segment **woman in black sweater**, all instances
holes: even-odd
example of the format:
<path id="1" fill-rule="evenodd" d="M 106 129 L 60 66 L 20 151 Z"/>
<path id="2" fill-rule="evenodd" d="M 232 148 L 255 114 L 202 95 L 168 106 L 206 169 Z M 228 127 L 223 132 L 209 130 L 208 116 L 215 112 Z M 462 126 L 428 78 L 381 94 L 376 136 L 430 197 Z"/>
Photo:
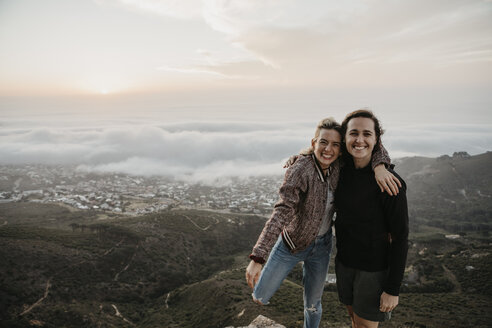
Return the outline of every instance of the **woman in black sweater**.
<path id="1" fill-rule="evenodd" d="M 335 203 L 337 214 L 335 225 L 337 244 L 336 271 L 337 275 L 337 285 L 340 301 L 346 305 L 354 327 L 377 327 L 380 321 L 389 319 L 391 312 L 397 305 L 400 286 L 403 278 L 408 247 L 408 217 L 405 182 L 394 171 L 390 170 L 400 181 L 402 185 L 397 195 L 391 196 L 381 191 L 376 182 L 370 165 L 373 151 L 379 147 L 382 130 L 376 117 L 369 110 L 358 110 L 347 115 L 342 124 L 346 160 L 340 176 L 340 181 L 335 196 Z"/>

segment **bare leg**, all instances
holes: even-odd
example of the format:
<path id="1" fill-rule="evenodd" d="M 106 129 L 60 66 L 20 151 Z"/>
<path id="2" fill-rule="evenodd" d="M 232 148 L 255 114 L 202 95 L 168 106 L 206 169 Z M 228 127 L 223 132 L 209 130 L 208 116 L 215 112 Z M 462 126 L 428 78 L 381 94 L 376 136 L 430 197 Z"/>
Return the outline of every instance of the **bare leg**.
<path id="1" fill-rule="evenodd" d="M 352 306 L 348 305 L 347 306 L 346 305 L 347 309 L 347 310 L 351 320 L 352 326 L 352 328 L 356 328 L 355 320 L 354 318 L 354 314 Z"/>
<path id="2" fill-rule="evenodd" d="M 360 317 L 355 313 L 353 313 L 353 319 L 355 322 L 355 327 L 358 328 L 377 328 L 380 322 L 367 320 Z"/>

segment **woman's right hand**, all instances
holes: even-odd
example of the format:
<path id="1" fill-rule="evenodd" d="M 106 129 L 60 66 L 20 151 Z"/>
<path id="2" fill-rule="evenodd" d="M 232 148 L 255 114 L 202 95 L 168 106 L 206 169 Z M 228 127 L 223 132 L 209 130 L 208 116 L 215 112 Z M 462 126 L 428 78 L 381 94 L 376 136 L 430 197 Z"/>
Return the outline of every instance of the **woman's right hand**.
<path id="1" fill-rule="evenodd" d="M 253 289 L 257 282 L 258 282 L 262 268 L 262 264 L 256 262 L 252 260 L 251 260 L 247 268 L 246 269 L 246 280 L 249 286 Z"/>
<path id="2" fill-rule="evenodd" d="M 375 178 L 382 192 L 386 191 L 390 196 L 397 195 L 402 185 L 398 178 L 393 175 L 392 173 L 387 170 L 384 164 L 380 164 L 374 168 Z"/>

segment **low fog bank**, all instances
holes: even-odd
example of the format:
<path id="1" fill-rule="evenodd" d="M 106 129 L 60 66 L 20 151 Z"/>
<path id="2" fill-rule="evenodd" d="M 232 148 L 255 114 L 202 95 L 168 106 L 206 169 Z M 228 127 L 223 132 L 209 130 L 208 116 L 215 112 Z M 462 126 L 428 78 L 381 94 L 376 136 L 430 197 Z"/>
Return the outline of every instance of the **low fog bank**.
<path id="1" fill-rule="evenodd" d="M 0 124 L 0 164 L 19 164 L 76 165 L 79 170 L 94 172 L 117 172 L 147 176 L 158 175 L 171 176 L 180 180 L 209 183 L 231 176 L 244 177 L 260 175 L 283 175 L 282 165 L 289 156 L 308 146 L 313 135 L 315 122 L 273 122 L 269 123 L 249 122 L 186 122 L 176 123 L 114 121 L 92 123 L 88 121 L 69 124 L 46 122 L 3 120 Z M 488 151 L 492 141 L 492 126 L 487 124 L 477 125 L 466 124 L 442 125 L 387 126 L 383 141 L 393 158 L 408 156 L 423 156 L 434 157 L 459 151 L 466 151 L 473 155 Z"/>

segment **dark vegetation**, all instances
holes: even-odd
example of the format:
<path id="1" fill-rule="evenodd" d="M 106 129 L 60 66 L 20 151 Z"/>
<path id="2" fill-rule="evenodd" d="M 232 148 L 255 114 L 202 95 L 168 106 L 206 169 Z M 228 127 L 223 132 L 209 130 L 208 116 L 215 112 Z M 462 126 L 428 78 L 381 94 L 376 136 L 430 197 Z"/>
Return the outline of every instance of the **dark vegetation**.
<path id="1" fill-rule="evenodd" d="M 241 253 L 241 257 L 245 257 L 244 251 L 251 247 L 251 241 L 258 235 L 265 218 L 195 211 L 172 211 L 135 218 L 113 220 L 109 223 L 100 223 L 91 217 L 78 223 L 65 219 L 71 215 L 55 205 L 24 203 L 18 210 L 25 213 L 31 205 L 35 207 L 40 221 L 36 222 L 34 214 L 16 224 L 8 223 L 0 228 L 0 257 L 2 264 L 0 271 L 0 315 L 3 326 L 28 326 L 29 321 L 39 322 L 48 327 L 88 327 L 102 324 L 118 327 L 126 324 L 121 318 L 115 317 L 114 304 L 128 322 L 137 323 L 142 321 L 156 305 L 162 306 L 160 299 L 176 288 L 208 278 L 216 272 L 231 268 L 234 264 L 236 254 Z M 12 203 L 0 204 L 0 213 L 13 213 Z M 48 286 L 48 296 L 39 305 L 24 313 L 32 305 L 42 298 Z M 59 229 L 62 220 L 66 229 Z M 49 213 L 50 220 L 46 221 L 45 213 Z"/>
<path id="2" fill-rule="evenodd" d="M 301 281 L 303 268 L 299 265 L 289 276 L 268 306 L 262 307 L 252 302 L 244 277 L 247 256 L 266 219 L 261 217 L 190 210 L 172 210 L 139 217 L 120 217 L 110 214 L 106 220 L 99 220 L 95 212 L 71 210 L 62 206 L 29 202 L 0 203 L 0 327 L 211 327 L 246 326 L 260 313 L 288 327 L 302 327 L 303 314 Z M 490 327 L 492 297 L 491 208 L 492 180 L 486 171 L 492 161 L 490 153 L 468 158 L 409 158 L 398 164 L 397 171 L 408 181 L 411 227 L 410 244 L 406 273 L 399 304 L 391 320 L 380 327 Z M 323 300 L 324 313 L 321 327 L 348 327 L 349 321 L 343 306 L 338 301 L 335 287 L 327 284 Z"/>
<path id="3" fill-rule="evenodd" d="M 395 169 L 406 181 L 408 188 L 409 213 L 412 221 L 411 227 L 414 232 L 427 231 L 427 227 L 433 227 L 445 230 L 450 233 L 455 233 L 477 231 L 487 238 L 492 228 L 492 173 L 490 169 L 492 162 L 492 151 L 471 157 L 456 157 L 443 156 L 437 159 L 420 157 L 406 158 L 399 160 Z"/>
<path id="4" fill-rule="evenodd" d="M 170 211 L 152 215 L 100 222 L 90 217 L 76 224 L 65 218 L 73 215 L 51 205 L 24 203 L 20 210 L 24 212 L 32 205 L 38 214 L 38 224 L 33 213 L 30 219 L 0 227 L 0 314 L 2 327 L 24 327 L 40 325 L 46 327 L 206 327 L 245 326 L 259 314 L 263 314 L 289 327 L 302 327 L 302 309 L 301 265 L 295 269 L 267 307 L 260 307 L 251 301 L 249 288 L 244 281 L 244 268 L 247 263 L 246 256 L 264 222 L 264 218 L 249 216 L 231 215 L 202 211 Z M 492 301 L 492 259 L 490 241 L 477 232 L 466 232 L 456 239 L 446 239 L 443 233 L 430 231 L 412 234 L 406 277 L 401 296 L 401 304 L 395 312 L 392 320 L 382 327 L 487 327 L 492 317 L 488 307 Z M 348 320 L 343 307 L 339 304 L 334 286 L 327 284 L 323 301 L 324 306 L 323 327 L 346 327 Z M 48 296 L 29 311 L 24 312 L 44 296 L 49 281 Z M 46 221 L 44 212 L 50 213 L 51 220 Z M 0 204 L 1 213 L 11 212 L 2 210 L 8 205 Z M 114 304 L 123 317 L 117 317 Z M 64 222 L 65 229 L 59 229 L 60 221 Z"/>

